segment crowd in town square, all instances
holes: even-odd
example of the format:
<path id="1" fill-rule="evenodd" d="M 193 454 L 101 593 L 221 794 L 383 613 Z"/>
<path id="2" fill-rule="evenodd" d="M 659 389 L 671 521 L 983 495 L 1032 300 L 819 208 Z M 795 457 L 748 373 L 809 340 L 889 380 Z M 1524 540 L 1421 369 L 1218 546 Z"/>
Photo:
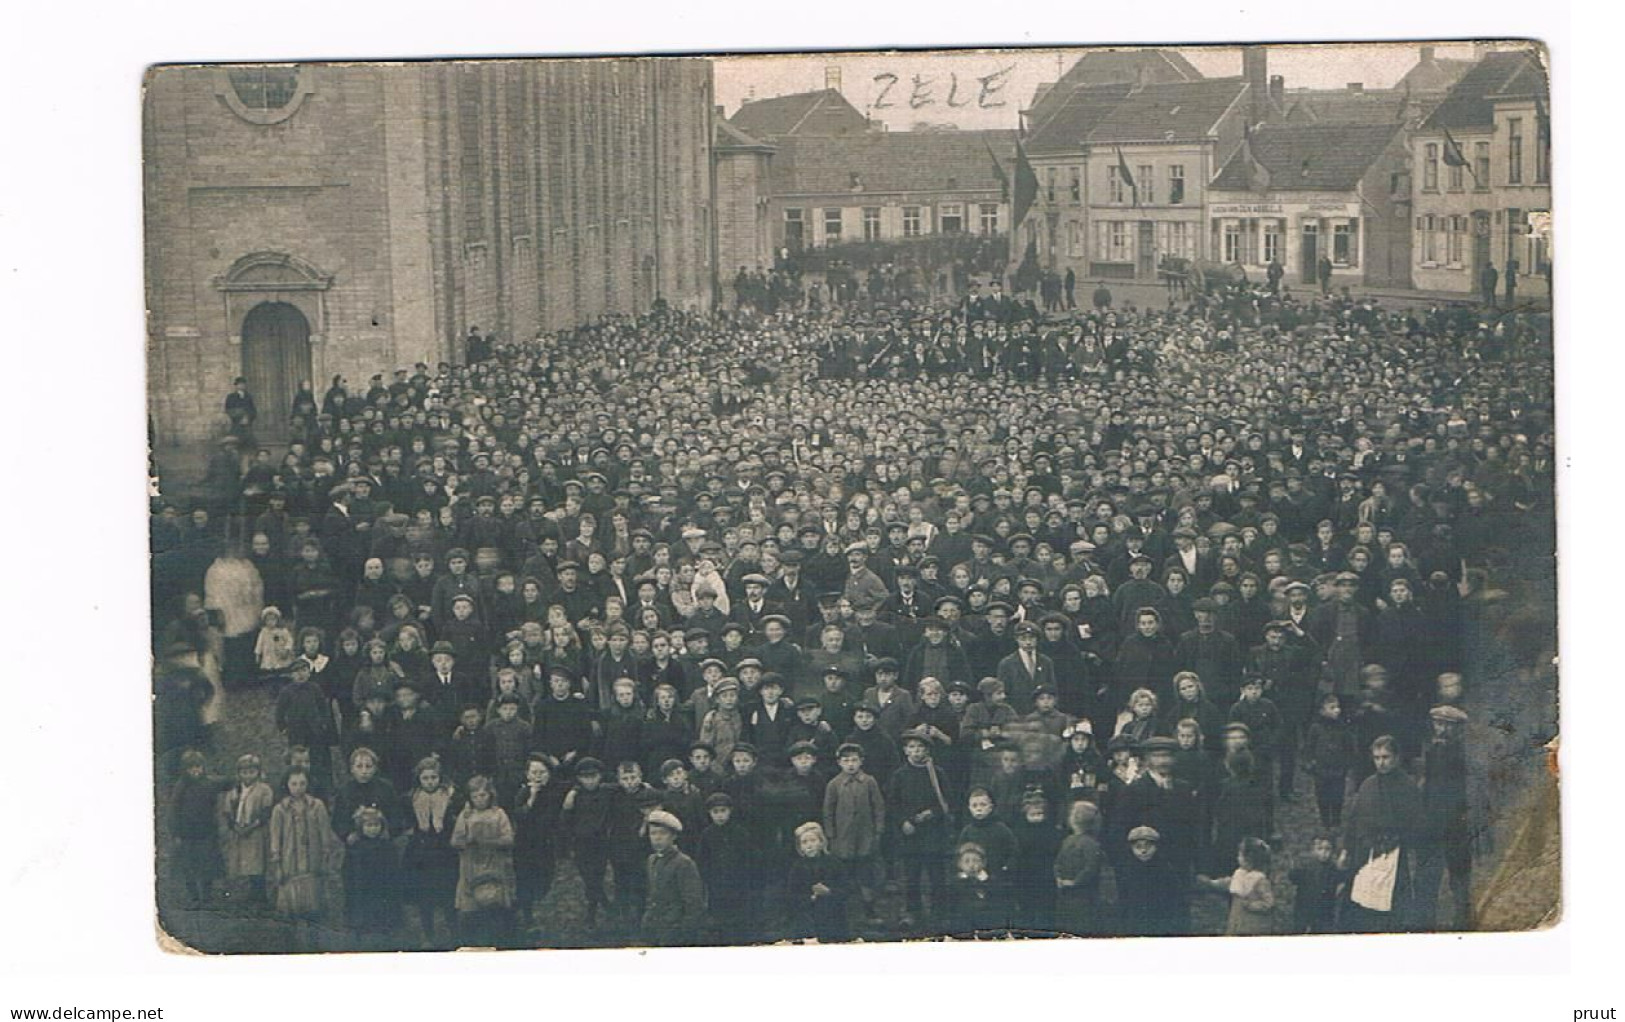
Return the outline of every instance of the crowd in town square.
<path id="1" fill-rule="evenodd" d="M 622 945 L 874 940 L 927 936 L 1252 934 L 1469 929 L 1475 822 L 1466 744 L 1475 683 L 1463 609 L 1518 544 L 1552 543 L 1537 527 L 1552 505 L 1552 387 L 1548 324 L 1315 295 L 1300 302 L 1240 289 L 1164 310 L 1112 305 L 1045 317 L 993 285 L 938 306 L 842 307 L 697 315 L 665 309 L 516 343 L 475 330 L 463 359 L 273 395 L 228 397 L 231 424 L 196 501 L 156 501 L 152 521 L 157 778 L 173 907 L 278 917 L 357 947 L 537 946 L 558 940 L 556 886 L 578 877 L 588 934 Z M 245 712 L 272 714 L 267 747 L 222 760 L 218 734 Z M 291 401 L 289 435 L 256 436 L 254 408 Z"/>

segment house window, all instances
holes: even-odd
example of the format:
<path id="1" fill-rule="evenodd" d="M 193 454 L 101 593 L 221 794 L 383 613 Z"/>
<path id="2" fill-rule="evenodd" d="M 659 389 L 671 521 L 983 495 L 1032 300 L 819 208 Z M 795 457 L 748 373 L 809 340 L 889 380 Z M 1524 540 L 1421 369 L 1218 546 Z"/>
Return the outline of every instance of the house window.
<path id="1" fill-rule="evenodd" d="M 1475 142 L 1474 153 L 1475 177 L 1475 190 L 1486 191 L 1490 188 L 1491 167 L 1490 144 L 1486 141 Z"/>
<path id="2" fill-rule="evenodd" d="M 1333 228 L 1332 260 L 1335 265 L 1351 267 L 1358 265 L 1358 221 L 1352 220 L 1346 222 L 1334 223 Z"/>
<path id="3" fill-rule="evenodd" d="M 1465 169 L 1464 165 L 1457 163 L 1447 165 L 1447 186 L 1449 190 L 1458 192 L 1464 190 Z"/>
<path id="4" fill-rule="evenodd" d="M 1058 172 L 1056 168 L 1046 168 L 1045 173 L 1045 196 L 1047 202 L 1053 204 L 1056 200 L 1056 185 Z"/>
<path id="5" fill-rule="evenodd" d="M 1522 118 L 1508 118 L 1508 175 L 1507 179 L 1509 184 L 1521 184 L 1523 179 L 1523 125 Z"/>
<path id="6" fill-rule="evenodd" d="M 881 236 L 881 211 L 879 207 L 863 207 L 863 229 L 865 241 L 878 241 Z"/>
<path id="7" fill-rule="evenodd" d="M 981 203 L 979 207 L 979 225 L 980 233 L 985 236 L 996 235 L 999 230 L 999 206 L 995 203 Z"/>
<path id="8" fill-rule="evenodd" d="M 785 230 L 785 244 L 793 251 L 800 251 L 805 244 L 803 210 L 799 208 L 788 208 L 784 210 Z"/>
<path id="9" fill-rule="evenodd" d="M 1463 262 L 1464 241 L 1467 231 L 1467 217 L 1458 215 L 1448 217 L 1449 223 L 1449 229 L 1447 235 L 1447 262 L 1452 266 L 1461 266 Z"/>
<path id="10" fill-rule="evenodd" d="M 1279 221 L 1270 220 L 1265 222 L 1263 232 L 1263 260 L 1266 264 L 1283 259 L 1282 234 Z"/>
<path id="11" fill-rule="evenodd" d="M 1438 260 L 1438 253 L 1436 227 L 1436 218 L 1432 214 L 1418 218 L 1418 232 L 1422 241 L 1421 261 L 1425 264 L 1436 264 Z"/>
<path id="12" fill-rule="evenodd" d="M 1126 197 L 1128 192 L 1127 184 L 1120 175 L 1119 167 L 1114 164 L 1108 166 L 1108 200 L 1114 204 L 1121 204 L 1127 201 Z"/>
<path id="13" fill-rule="evenodd" d="M 1074 204 L 1081 204 L 1082 173 L 1081 168 L 1073 167 L 1069 171 L 1069 194 L 1070 202 Z"/>
<path id="14" fill-rule="evenodd" d="M 1165 222 L 1157 224 L 1156 241 L 1160 252 L 1173 257 L 1194 258 L 1195 254 L 1192 242 L 1194 232 L 1191 225 L 1185 222 Z"/>
<path id="15" fill-rule="evenodd" d="M 1127 222 L 1113 221 L 1100 224 L 1101 232 L 1099 238 L 1099 257 L 1105 261 L 1116 262 L 1127 262 L 1131 260 L 1128 226 Z"/>
<path id="16" fill-rule="evenodd" d="M 903 237 L 919 237 L 922 233 L 922 209 L 918 206 L 904 206 L 903 211 Z"/>
<path id="17" fill-rule="evenodd" d="M 1437 191 L 1439 186 L 1439 154 L 1440 146 L 1436 143 L 1427 143 L 1424 148 L 1425 153 L 1424 162 L 1424 191 Z"/>
<path id="18" fill-rule="evenodd" d="M 1240 221 L 1229 220 L 1224 223 L 1223 232 L 1223 261 L 1227 263 L 1235 263 L 1242 261 L 1242 242 L 1243 238 Z"/>
<path id="19" fill-rule="evenodd" d="M 1067 253 L 1069 257 L 1077 258 L 1084 256 L 1084 237 L 1083 224 L 1074 220 L 1067 223 Z"/>
<path id="20" fill-rule="evenodd" d="M 1137 201 L 1143 205 L 1155 204 L 1155 189 L 1153 169 L 1152 165 L 1140 165 L 1136 170 L 1136 184 L 1138 188 Z"/>
<path id="21" fill-rule="evenodd" d="M 1537 107 L 1536 127 L 1537 131 L 1536 148 L 1534 152 L 1535 165 L 1534 178 L 1537 183 L 1548 183 L 1550 179 L 1550 127 L 1549 118 L 1541 115 L 1540 108 Z"/>
<path id="22" fill-rule="evenodd" d="M 824 235 L 826 242 L 831 243 L 840 242 L 842 234 L 842 210 L 838 208 L 827 208 L 823 210 L 824 228 Z"/>
<path id="23" fill-rule="evenodd" d="M 941 233 L 948 234 L 957 234 L 964 232 L 964 218 L 963 205 L 959 203 L 945 203 L 939 207 L 939 224 Z"/>
<path id="24" fill-rule="evenodd" d="M 1172 165 L 1168 168 L 1169 176 L 1169 202 L 1173 205 L 1179 205 L 1183 203 L 1185 195 L 1185 174 L 1183 165 Z"/>

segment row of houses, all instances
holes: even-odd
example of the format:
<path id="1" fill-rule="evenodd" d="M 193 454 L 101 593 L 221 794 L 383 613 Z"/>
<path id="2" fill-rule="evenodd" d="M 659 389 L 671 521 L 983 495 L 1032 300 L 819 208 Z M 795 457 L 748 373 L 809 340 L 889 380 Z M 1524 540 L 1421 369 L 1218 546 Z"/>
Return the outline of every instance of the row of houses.
<path id="1" fill-rule="evenodd" d="M 1238 264 L 1257 277 L 1278 261 L 1290 283 L 1314 283 L 1328 260 L 1333 283 L 1472 294 L 1490 263 L 1504 276 L 1510 264 L 1539 293 L 1549 263 L 1550 159 L 1547 74 L 1532 46 L 1484 51 L 1474 60 L 1445 60 L 1423 46 L 1414 67 L 1390 89 L 1288 90 L 1281 76 L 1269 74 L 1265 47 L 1248 47 L 1238 77 L 1205 78 L 1177 52 L 1166 50 L 1101 51 L 1083 56 L 1059 81 L 1041 87 L 1024 115 L 1021 147 L 1037 178 L 1037 197 L 1016 225 L 1006 181 L 1015 172 L 1017 131 L 880 132 L 834 88 L 748 103 L 721 125 L 716 145 L 720 181 L 752 180 L 748 204 L 722 201 L 720 267 L 765 265 L 807 247 L 952 234 L 1014 235 L 1013 252 L 1035 249 L 1044 267 L 1090 279 L 1153 280 L 1172 261 Z"/>

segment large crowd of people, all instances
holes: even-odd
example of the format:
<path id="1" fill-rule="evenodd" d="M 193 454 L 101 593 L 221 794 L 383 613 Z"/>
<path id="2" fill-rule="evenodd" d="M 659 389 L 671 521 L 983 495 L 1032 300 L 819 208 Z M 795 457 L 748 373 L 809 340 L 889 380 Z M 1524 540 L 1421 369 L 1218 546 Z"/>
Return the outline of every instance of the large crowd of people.
<path id="1" fill-rule="evenodd" d="M 175 907 L 283 917 L 357 948 L 556 942 L 549 892 L 567 869 L 581 878 L 588 930 L 614 942 L 668 944 L 1009 934 L 1185 934 L 1214 906 L 1230 934 L 1469 928 L 1473 832 L 1464 726 L 1472 687 L 1462 602 L 1520 546 L 1550 546 L 1553 427 L 1549 324 L 1517 314 L 1481 323 L 1470 309 L 1391 310 L 1344 295 L 1296 299 L 1240 286 L 1160 311 L 1111 306 L 1047 316 L 992 285 L 935 307 L 827 304 L 700 316 L 665 309 L 516 343 L 475 332 L 463 362 L 383 371 L 364 389 L 342 380 L 292 396 L 290 436 L 254 438 L 253 397 L 227 398 L 232 423 L 195 502 L 156 501 L 152 523 L 156 746 Z M 273 714 L 277 742 L 217 769 L 215 732 L 249 709 Z M 1292 803 L 1312 804 L 1313 833 L 1282 833 Z"/>

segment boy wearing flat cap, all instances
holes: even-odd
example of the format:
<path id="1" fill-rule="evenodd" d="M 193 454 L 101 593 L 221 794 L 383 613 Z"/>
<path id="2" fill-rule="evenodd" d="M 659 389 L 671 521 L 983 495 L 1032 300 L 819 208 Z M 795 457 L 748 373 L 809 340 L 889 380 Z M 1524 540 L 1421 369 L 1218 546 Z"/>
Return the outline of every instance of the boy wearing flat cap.
<path id="1" fill-rule="evenodd" d="M 704 888 L 697 864 L 678 847 L 677 841 L 684 829 L 683 823 L 674 815 L 663 810 L 650 812 L 645 821 L 651 853 L 647 856 L 645 886 L 646 893 L 640 929 L 642 939 L 654 945 L 677 946 L 692 943 L 698 938 L 704 919 Z"/>
<path id="2" fill-rule="evenodd" d="M 930 740 L 922 730 L 912 729 L 902 735 L 904 762 L 891 777 L 885 796 L 888 824 L 893 827 L 892 842 L 896 864 L 905 887 L 908 910 L 917 920 L 925 910 L 924 887 L 930 886 L 934 912 L 946 909 L 943 904 L 946 860 L 951 832 L 952 814 L 946 779 L 931 758 Z"/>

